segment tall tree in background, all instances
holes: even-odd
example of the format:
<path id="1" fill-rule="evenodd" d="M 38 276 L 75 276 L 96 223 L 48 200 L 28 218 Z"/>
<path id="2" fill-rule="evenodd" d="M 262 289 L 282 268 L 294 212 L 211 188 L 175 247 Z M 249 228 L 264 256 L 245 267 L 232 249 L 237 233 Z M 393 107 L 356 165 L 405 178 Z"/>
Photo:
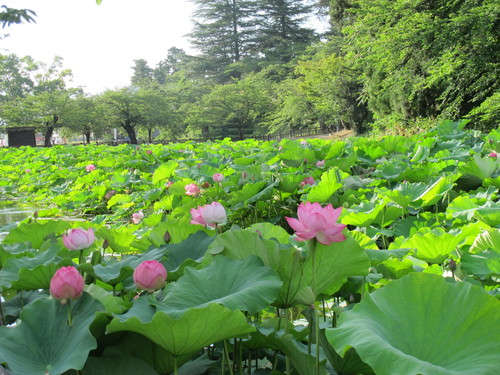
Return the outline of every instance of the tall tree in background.
<path id="1" fill-rule="evenodd" d="M 258 5 L 257 22 L 259 26 L 256 44 L 259 53 L 264 55 L 265 60 L 275 63 L 284 63 L 289 61 L 311 44 L 315 38 L 315 34 L 312 29 L 303 27 L 304 23 L 310 15 L 313 7 L 302 0 L 259 0 Z"/>
<path id="2" fill-rule="evenodd" d="M 134 86 L 140 86 L 149 84 L 153 81 L 153 77 L 154 69 L 150 68 L 147 61 L 144 59 L 134 60 L 134 66 L 132 67 L 133 71 L 133 75 L 131 78 L 131 84 Z"/>
<path id="3" fill-rule="evenodd" d="M 255 20 L 253 16 L 255 12 L 255 1 L 245 0 L 192 0 L 197 7 L 193 14 L 194 27 L 189 36 L 193 45 L 201 52 L 197 65 L 202 76 L 211 76 L 221 83 L 232 77 L 238 77 L 242 75 L 236 70 L 224 75 L 225 68 L 231 64 L 240 62 L 242 58 L 250 57 L 253 53 L 252 42 L 255 37 Z"/>
<path id="4" fill-rule="evenodd" d="M 500 48 L 500 7 L 496 0 L 467 0 L 459 1 L 439 0 L 431 1 L 381 0 L 375 1 L 357 0 L 354 7 L 356 19 L 346 30 L 348 41 L 346 45 L 352 63 L 362 71 L 363 96 L 378 119 L 385 121 L 390 118 L 403 121 L 426 117 L 439 117 L 457 119 L 465 116 L 493 96 L 500 89 L 498 52 Z"/>

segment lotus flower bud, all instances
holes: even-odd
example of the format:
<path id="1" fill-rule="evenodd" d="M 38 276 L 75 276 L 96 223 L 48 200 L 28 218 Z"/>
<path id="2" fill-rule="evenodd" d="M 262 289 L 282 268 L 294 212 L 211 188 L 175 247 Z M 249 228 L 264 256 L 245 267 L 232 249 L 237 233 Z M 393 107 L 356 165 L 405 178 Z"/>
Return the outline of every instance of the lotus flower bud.
<path id="1" fill-rule="evenodd" d="M 213 181 L 217 183 L 219 183 L 223 181 L 224 177 L 221 173 L 215 173 L 213 176 Z"/>
<path id="2" fill-rule="evenodd" d="M 315 183 L 315 181 L 313 177 L 306 177 L 300 184 L 301 187 L 303 187 L 307 185 L 314 185 Z"/>
<path id="3" fill-rule="evenodd" d="M 95 241 L 95 237 L 93 229 L 89 228 L 88 230 L 78 229 L 72 229 L 67 232 L 67 234 L 62 236 L 63 240 L 63 244 L 70 250 L 82 250 L 87 248 L 91 246 Z"/>
<path id="4" fill-rule="evenodd" d="M 133 212 L 131 220 L 133 224 L 139 224 L 142 220 L 144 217 L 144 215 L 142 211 L 138 211 L 134 213 Z"/>
<path id="5" fill-rule="evenodd" d="M 165 285 L 167 276 L 167 272 L 164 266 L 159 262 L 155 260 L 149 261 L 144 261 L 134 270 L 133 277 L 135 283 L 138 288 L 150 292 L 163 288 Z"/>
<path id="6" fill-rule="evenodd" d="M 64 267 L 57 270 L 50 282 L 50 293 L 54 298 L 62 300 L 73 299 L 78 299 L 82 294 L 85 283 L 83 277 L 76 268 L 72 266 Z"/>
<path id="7" fill-rule="evenodd" d="M 96 169 L 95 165 L 91 164 L 86 166 L 86 171 L 89 172 L 90 172 Z"/>

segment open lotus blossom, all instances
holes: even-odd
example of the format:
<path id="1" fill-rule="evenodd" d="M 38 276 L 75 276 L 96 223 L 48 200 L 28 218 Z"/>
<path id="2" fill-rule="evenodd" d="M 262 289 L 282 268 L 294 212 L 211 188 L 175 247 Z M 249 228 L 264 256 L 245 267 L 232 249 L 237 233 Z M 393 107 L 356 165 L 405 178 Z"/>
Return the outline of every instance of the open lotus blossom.
<path id="1" fill-rule="evenodd" d="M 334 209 L 330 203 L 324 208 L 318 203 L 305 202 L 300 204 L 297 211 L 298 219 L 286 217 L 287 222 L 294 231 L 300 240 L 307 240 L 315 238 L 321 243 L 325 245 L 329 245 L 333 242 L 342 242 L 346 237 L 342 232 L 346 225 L 336 223 L 342 211 L 342 207 Z"/>
<path id="2" fill-rule="evenodd" d="M 319 160 L 321 161 L 317 161 L 316 166 L 318 168 L 323 168 L 325 165 L 325 160 Z"/>
<path id="3" fill-rule="evenodd" d="M 86 171 L 89 172 L 90 172 L 96 169 L 95 165 L 91 164 L 86 166 Z"/>
<path id="4" fill-rule="evenodd" d="M 497 158 L 498 154 L 495 152 L 491 152 L 488 156 L 493 158 Z"/>
<path id="5" fill-rule="evenodd" d="M 163 288 L 165 285 L 167 276 L 167 272 L 164 266 L 159 262 L 155 260 L 149 261 L 143 261 L 134 271 L 133 275 L 133 279 L 135 283 L 138 288 L 150 292 Z"/>
<path id="6" fill-rule="evenodd" d="M 73 229 L 69 230 L 66 234 L 62 236 L 64 246 L 70 250 L 81 250 L 85 249 L 89 247 L 94 243 L 95 239 L 95 235 L 93 229 L 89 228 L 88 230 L 78 229 Z"/>
<path id="7" fill-rule="evenodd" d="M 214 182 L 219 183 L 223 181 L 224 177 L 221 173 L 215 173 L 212 178 Z"/>
<path id="8" fill-rule="evenodd" d="M 74 300 L 80 298 L 83 292 L 84 285 L 85 285 L 83 276 L 79 272 L 76 268 L 72 266 L 64 267 L 57 270 L 50 282 L 50 293 L 54 298 L 62 300 L 72 299 Z"/>
<path id="9" fill-rule="evenodd" d="M 203 206 L 199 206 L 190 210 L 191 216 L 191 224 L 198 224 L 208 226 L 215 228 L 217 224 L 222 224 L 227 220 L 227 216 L 226 212 L 224 208 L 219 202 L 214 202 L 210 204 Z"/>
<path id="10" fill-rule="evenodd" d="M 315 181 L 313 177 L 306 177 L 300 184 L 301 187 L 303 187 L 307 185 L 314 185 L 315 183 Z"/>
<path id="11" fill-rule="evenodd" d="M 192 183 L 185 186 L 186 195 L 195 196 L 199 195 L 200 191 L 200 187 L 196 184 L 194 183 Z"/>
<path id="12" fill-rule="evenodd" d="M 134 213 L 133 212 L 131 220 L 133 224 L 139 224 L 142 220 L 144 217 L 144 213 L 142 211 L 138 211 Z"/>

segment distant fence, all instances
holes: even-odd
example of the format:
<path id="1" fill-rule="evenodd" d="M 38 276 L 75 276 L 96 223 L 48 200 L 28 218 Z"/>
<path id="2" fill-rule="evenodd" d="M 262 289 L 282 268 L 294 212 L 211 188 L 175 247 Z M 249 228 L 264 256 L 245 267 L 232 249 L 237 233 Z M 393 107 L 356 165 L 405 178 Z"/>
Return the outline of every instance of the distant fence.
<path id="1" fill-rule="evenodd" d="M 333 130 L 311 129 L 300 129 L 296 130 L 291 130 L 283 132 L 278 132 L 271 134 L 264 135 L 246 136 L 242 139 L 272 140 L 277 140 L 291 138 L 298 138 L 312 136 L 331 134 Z M 191 138 L 187 139 L 165 140 L 153 141 L 154 144 L 163 144 L 183 142 L 201 142 L 214 141 L 224 139 L 224 137 L 206 137 L 202 138 Z M 240 139 L 234 139 L 237 140 L 242 140 Z"/>

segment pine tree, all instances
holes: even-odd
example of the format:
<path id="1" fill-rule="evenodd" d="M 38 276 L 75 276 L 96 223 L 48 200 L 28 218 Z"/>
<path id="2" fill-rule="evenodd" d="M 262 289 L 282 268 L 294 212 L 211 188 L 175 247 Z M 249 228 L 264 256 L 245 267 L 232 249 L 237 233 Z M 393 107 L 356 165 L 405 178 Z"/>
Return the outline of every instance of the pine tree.
<path id="1" fill-rule="evenodd" d="M 257 17 L 259 26 L 258 37 L 256 41 L 256 45 L 259 50 L 260 55 L 266 60 L 272 63 L 279 63 L 288 62 L 307 47 L 315 38 L 315 34 L 312 29 L 302 26 L 312 11 L 312 5 L 307 5 L 305 1 L 301 0 L 259 0 Z"/>
<path id="2" fill-rule="evenodd" d="M 194 13 L 194 24 L 193 31 L 189 34 L 192 44 L 202 53 L 198 60 L 198 69 L 202 75 L 215 77 L 220 81 L 229 78 L 224 76 L 224 71 L 230 64 L 237 63 L 250 56 L 252 52 L 251 43 L 255 36 L 255 19 L 253 18 L 255 1 L 245 0 L 193 0 L 197 7 Z M 236 71 L 229 75 L 235 77 L 240 76 Z"/>

